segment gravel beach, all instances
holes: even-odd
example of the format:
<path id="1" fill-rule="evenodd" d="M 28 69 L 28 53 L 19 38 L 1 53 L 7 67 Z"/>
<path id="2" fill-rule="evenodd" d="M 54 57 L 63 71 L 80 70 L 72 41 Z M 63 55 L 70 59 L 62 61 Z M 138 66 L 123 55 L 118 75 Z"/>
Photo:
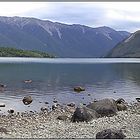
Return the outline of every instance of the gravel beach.
<path id="1" fill-rule="evenodd" d="M 140 138 L 140 126 L 139 128 L 140 120 L 140 104 L 136 103 L 130 106 L 129 106 L 127 111 L 120 111 L 116 113 L 118 114 L 112 117 L 104 117 L 92 120 L 93 121 L 88 122 L 84 122 L 74 123 L 70 121 L 72 114 L 70 111 L 61 109 L 57 109 L 50 112 L 31 112 L 25 113 L 4 115 L 0 115 L 0 137 L 3 138 L 95 138 L 97 133 L 102 130 L 111 128 L 116 129 L 121 129 L 126 136 L 126 138 Z M 65 115 L 69 118 L 68 119 L 64 120 L 58 120 L 57 117 L 61 115 Z"/>

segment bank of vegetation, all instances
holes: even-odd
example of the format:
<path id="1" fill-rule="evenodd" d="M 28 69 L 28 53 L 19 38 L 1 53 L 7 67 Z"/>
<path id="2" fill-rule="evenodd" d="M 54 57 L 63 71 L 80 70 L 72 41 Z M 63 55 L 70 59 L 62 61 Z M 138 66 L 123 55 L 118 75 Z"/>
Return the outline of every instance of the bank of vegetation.
<path id="1" fill-rule="evenodd" d="M 29 57 L 44 58 L 54 58 L 54 56 L 50 54 L 45 52 L 37 51 L 25 50 L 13 48 L 1 47 L 0 48 L 0 57 Z"/>

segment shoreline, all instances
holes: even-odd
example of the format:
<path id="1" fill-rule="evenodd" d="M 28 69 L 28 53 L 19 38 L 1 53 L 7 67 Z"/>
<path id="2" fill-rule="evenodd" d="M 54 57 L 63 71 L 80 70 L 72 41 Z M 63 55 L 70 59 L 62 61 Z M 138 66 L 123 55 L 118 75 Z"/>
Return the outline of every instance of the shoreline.
<path id="1" fill-rule="evenodd" d="M 94 119 L 88 122 L 81 122 L 77 123 L 77 122 L 73 123 L 70 119 L 73 113 L 73 110 L 71 111 L 65 108 L 66 109 L 59 108 L 48 112 L 48 111 L 44 109 L 43 111 L 37 112 L 29 112 L 24 113 L 24 112 L 12 114 L 4 115 L 0 115 L 0 124 L 1 122 L 0 130 L 0 134 L 2 138 L 95 138 L 97 133 L 105 129 L 121 129 L 126 136 L 126 138 L 140 138 L 140 130 L 139 126 L 140 120 L 140 103 L 135 103 L 133 104 L 128 106 L 128 107 L 127 111 L 121 111 L 117 112 L 117 115 L 110 117 L 105 117 Z M 65 120 L 61 120 L 57 119 L 57 117 L 63 115 L 69 117 Z"/>

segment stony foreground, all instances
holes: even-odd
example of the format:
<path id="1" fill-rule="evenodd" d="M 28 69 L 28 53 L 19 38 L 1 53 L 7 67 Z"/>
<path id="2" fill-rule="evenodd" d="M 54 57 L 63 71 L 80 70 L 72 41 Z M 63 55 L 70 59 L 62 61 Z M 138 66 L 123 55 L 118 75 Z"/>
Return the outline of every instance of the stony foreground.
<path id="1" fill-rule="evenodd" d="M 0 137 L 3 138 L 95 138 L 97 133 L 102 130 L 111 128 L 117 129 L 121 129 L 126 136 L 126 138 L 140 138 L 140 106 L 138 103 L 137 105 L 129 106 L 128 110 L 126 111 L 120 111 L 116 113 L 118 114 L 112 117 L 104 117 L 96 119 L 93 120 L 87 123 L 88 122 L 71 123 L 70 119 L 62 120 L 58 120 L 57 117 L 61 115 L 66 115 L 70 118 L 71 118 L 72 113 L 68 112 L 69 111 L 59 110 L 51 111 L 49 114 L 48 112 L 32 113 L 34 112 L 9 115 L 1 115 L 0 118 Z"/>

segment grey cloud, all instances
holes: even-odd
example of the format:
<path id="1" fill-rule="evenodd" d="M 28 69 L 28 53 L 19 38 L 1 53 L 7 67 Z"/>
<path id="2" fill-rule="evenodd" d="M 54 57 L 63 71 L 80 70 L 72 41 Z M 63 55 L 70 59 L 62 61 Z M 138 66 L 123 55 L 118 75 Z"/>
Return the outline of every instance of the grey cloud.
<path id="1" fill-rule="evenodd" d="M 124 30 L 133 32 L 134 31 L 140 28 L 140 22 L 136 22 L 129 20 L 114 19 L 108 18 L 106 17 L 107 11 L 107 9 L 101 6 L 92 4 L 92 5 L 85 3 L 64 3 L 58 2 L 60 3 L 55 2 L 57 3 L 50 3 L 48 4 L 49 8 L 45 7 L 38 10 L 33 10 L 29 12 L 23 14 L 22 16 L 30 16 L 42 19 L 45 19 L 53 21 L 58 22 L 73 24 L 80 24 L 89 26 L 93 27 L 104 26 L 108 26 L 118 30 Z M 124 9 L 125 10 L 117 11 L 123 15 L 129 15 L 133 17 L 134 14 L 138 14 L 137 15 L 139 14 L 135 12 L 129 12 L 127 9 L 127 11 Z"/>
<path id="2" fill-rule="evenodd" d="M 25 17 L 27 15 L 32 15 L 30 16 L 37 17 L 43 19 L 48 19 L 53 21 L 57 21 L 67 23 L 76 24 L 74 23 L 84 24 L 89 26 L 93 26 L 101 22 L 105 15 L 105 10 L 100 8 L 93 5 L 92 7 L 85 4 L 63 4 L 59 3 L 54 5 L 52 4 L 50 4 L 50 10 L 47 10 L 47 8 L 43 8 L 38 11 L 31 11 L 27 13 L 24 13 Z"/>
<path id="3" fill-rule="evenodd" d="M 114 21 L 112 25 L 111 24 L 107 26 L 109 26 L 117 30 L 123 30 L 128 31 L 133 33 L 134 32 L 138 30 L 140 30 L 140 22 L 133 21 L 127 20 L 114 20 Z"/>

